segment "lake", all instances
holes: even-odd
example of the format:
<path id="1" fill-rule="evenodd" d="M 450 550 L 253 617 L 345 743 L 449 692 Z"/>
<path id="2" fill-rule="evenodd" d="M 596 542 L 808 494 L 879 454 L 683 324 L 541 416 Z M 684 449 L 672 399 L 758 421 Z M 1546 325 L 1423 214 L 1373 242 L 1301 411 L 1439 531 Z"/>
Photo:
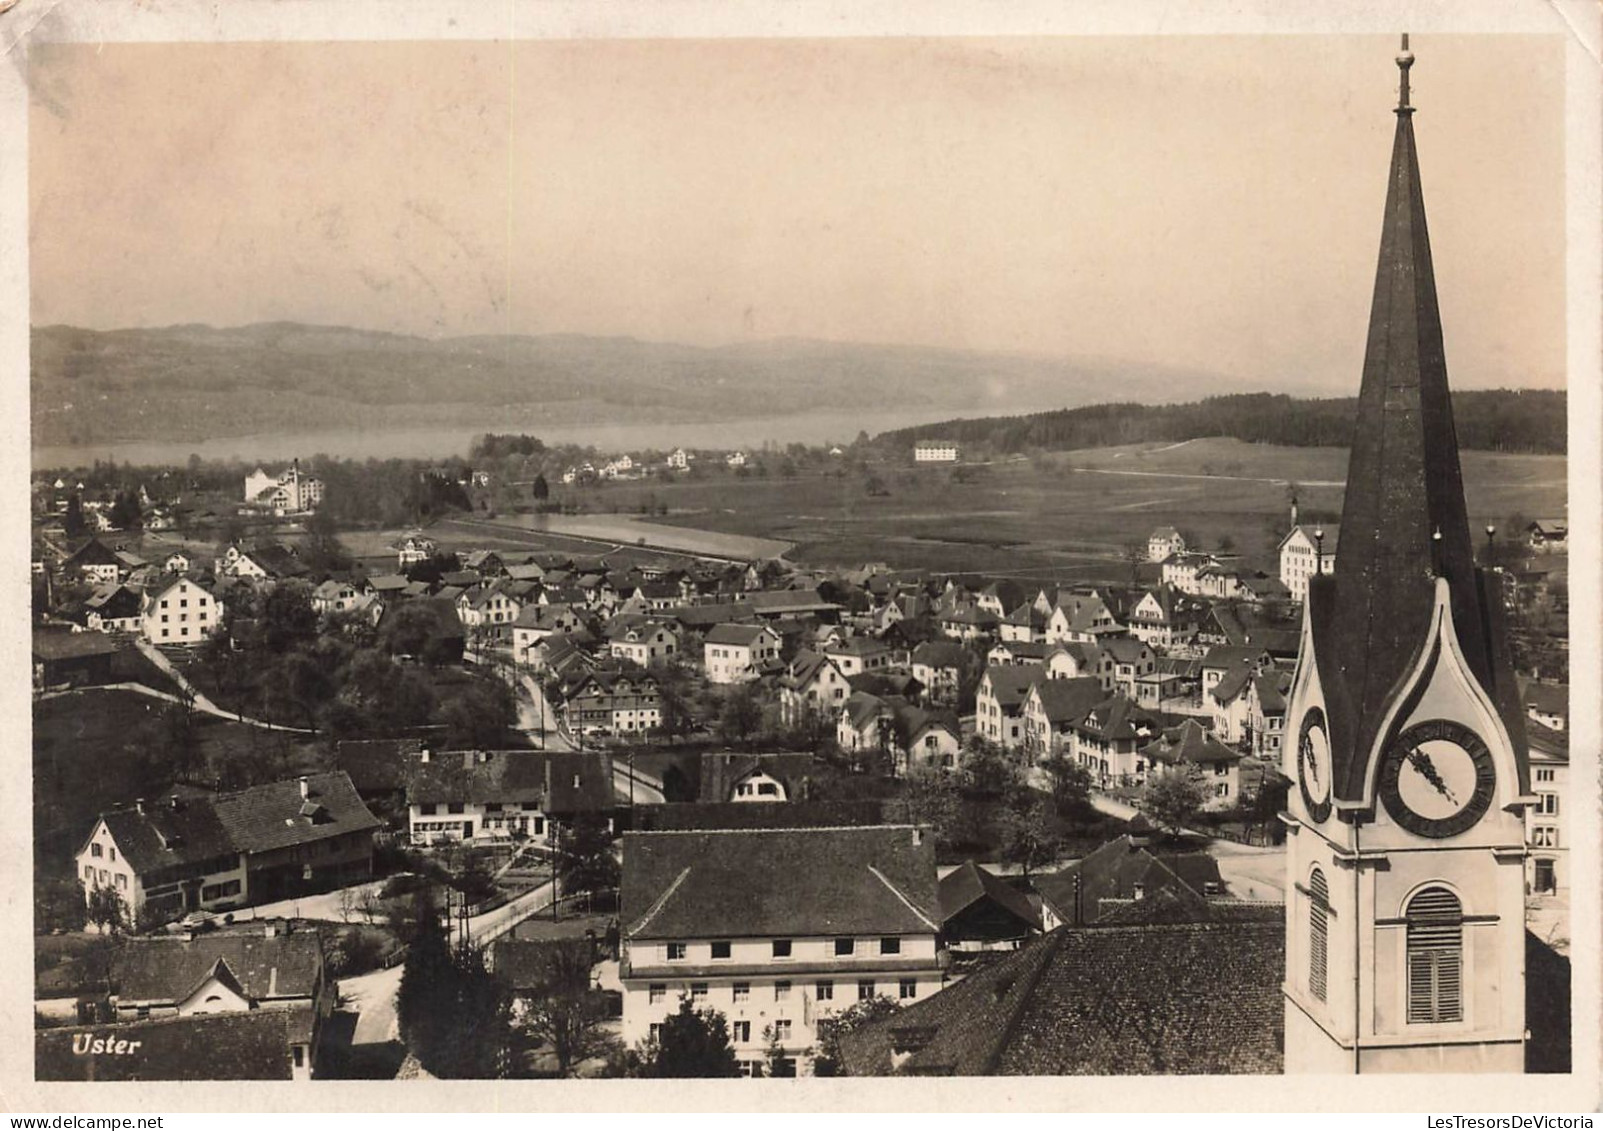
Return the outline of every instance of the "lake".
<path id="1" fill-rule="evenodd" d="M 467 455 L 473 436 L 484 432 L 516 431 L 489 419 L 480 428 L 426 427 L 266 434 L 191 441 L 134 441 L 81 445 L 45 445 L 33 447 L 30 461 L 34 469 L 84 467 L 99 459 L 139 465 L 183 465 L 192 453 L 204 459 L 279 462 L 321 454 L 355 459 L 418 458 L 434 459 Z M 693 422 L 564 424 L 531 430 L 548 444 L 592 445 L 604 453 L 682 447 L 708 449 L 759 448 L 765 443 L 850 443 L 862 429 L 870 434 L 964 416 L 989 415 L 972 409 L 923 407 L 903 409 L 882 408 L 866 411 L 833 409 L 769 418 Z M 1005 414 L 1033 412 L 1040 408 L 1018 407 Z"/>

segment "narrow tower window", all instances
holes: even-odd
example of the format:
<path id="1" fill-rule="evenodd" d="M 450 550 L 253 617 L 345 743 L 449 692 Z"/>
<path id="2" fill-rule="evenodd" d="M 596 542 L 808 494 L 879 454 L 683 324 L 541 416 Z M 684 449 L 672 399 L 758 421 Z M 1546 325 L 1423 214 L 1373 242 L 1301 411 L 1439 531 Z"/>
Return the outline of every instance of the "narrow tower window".
<path id="1" fill-rule="evenodd" d="M 1406 911 L 1407 983 L 1408 998 L 1407 1017 L 1409 1023 L 1442 1023 L 1462 1021 L 1461 973 L 1462 969 L 1462 907 L 1456 896 L 1445 888 L 1431 887 L 1420 892 L 1410 901 Z"/>
<path id="2" fill-rule="evenodd" d="M 1311 874 L 1309 886 L 1310 901 L 1309 918 L 1309 989 L 1313 996 L 1322 1001 L 1327 1000 L 1329 895 L 1327 882 L 1322 871 L 1316 867 Z"/>

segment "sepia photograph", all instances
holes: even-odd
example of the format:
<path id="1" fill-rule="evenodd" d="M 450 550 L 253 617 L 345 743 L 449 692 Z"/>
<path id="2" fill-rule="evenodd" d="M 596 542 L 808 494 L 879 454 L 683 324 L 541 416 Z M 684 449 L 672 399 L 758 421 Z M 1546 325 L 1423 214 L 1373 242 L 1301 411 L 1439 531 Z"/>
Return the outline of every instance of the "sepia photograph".
<path id="1" fill-rule="evenodd" d="M 754 6 L 111 4 L 22 4 L 1 14 L 19 301 L 7 316 L 15 544 L 28 524 L 31 636 L 28 773 L 13 773 L 4 1095 L 13 1110 L 211 1104 L 251 1110 L 606 1109 L 648 1102 L 731 1110 L 972 1106 L 1457 1110 L 1501 1079 L 1508 1109 L 1594 1111 L 1598 1103 L 1598 362 L 1596 136 L 1598 12 L 1509 4 L 1507 25 L 1452 20 L 1436 8 L 1210 30 L 1198 12 L 990 14 Z M 981 1078 L 968 1093 L 906 1077 Z"/>

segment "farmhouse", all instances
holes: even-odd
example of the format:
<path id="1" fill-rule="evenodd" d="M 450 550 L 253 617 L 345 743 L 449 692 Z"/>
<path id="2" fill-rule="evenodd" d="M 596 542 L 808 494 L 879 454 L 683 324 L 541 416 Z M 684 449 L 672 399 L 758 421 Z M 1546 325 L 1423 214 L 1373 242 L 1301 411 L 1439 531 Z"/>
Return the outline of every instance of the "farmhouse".
<path id="1" fill-rule="evenodd" d="M 600 752 L 498 751 L 456 751 L 427 754 L 410 766 L 406 790 L 409 835 L 413 844 L 423 845 L 450 842 L 485 843 L 525 837 L 542 844 L 555 843 L 556 824 L 568 822 L 581 814 L 602 814 L 613 806 L 612 761 Z"/>
<path id="2" fill-rule="evenodd" d="M 923 440 L 915 443 L 913 456 L 916 463 L 956 463 L 960 457 L 960 447 L 955 441 L 943 440 Z"/>

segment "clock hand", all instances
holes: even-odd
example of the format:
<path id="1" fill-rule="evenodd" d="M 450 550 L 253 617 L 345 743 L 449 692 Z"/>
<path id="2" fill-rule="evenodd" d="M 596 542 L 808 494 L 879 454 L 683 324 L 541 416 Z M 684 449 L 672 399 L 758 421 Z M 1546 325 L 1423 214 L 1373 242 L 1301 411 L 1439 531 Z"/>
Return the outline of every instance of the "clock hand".
<path id="1" fill-rule="evenodd" d="M 1456 797 L 1441 777 L 1429 755 L 1417 746 L 1410 750 L 1407 757 L 1409 761 L 1427 782 L 1454 805 L 1458 804 Z"/>

